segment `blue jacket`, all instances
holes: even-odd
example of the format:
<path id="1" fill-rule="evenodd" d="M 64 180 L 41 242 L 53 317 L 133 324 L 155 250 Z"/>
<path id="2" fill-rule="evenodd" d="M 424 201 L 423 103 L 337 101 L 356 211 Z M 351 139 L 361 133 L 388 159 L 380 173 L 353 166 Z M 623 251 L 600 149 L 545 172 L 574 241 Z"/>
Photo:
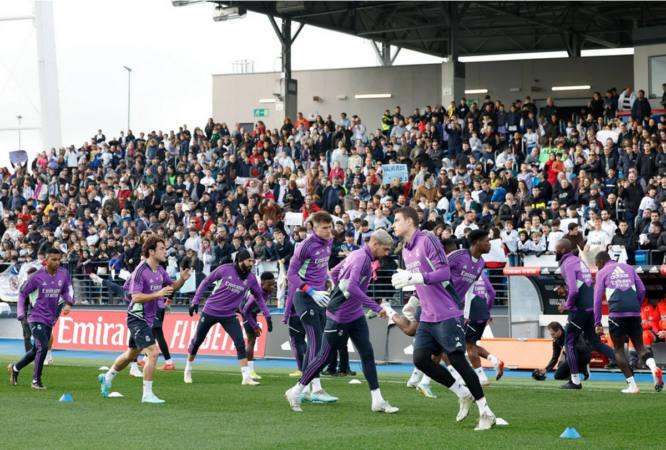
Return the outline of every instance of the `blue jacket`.
<path id="1" fill-rule="evenodd" d="M 109 268 L 114 270 L 118 272 L 122 269 L 121 264 L 121 262 L 122 256 L 118 256 L 117 258 L 112 258 L 109 262 Z"/>

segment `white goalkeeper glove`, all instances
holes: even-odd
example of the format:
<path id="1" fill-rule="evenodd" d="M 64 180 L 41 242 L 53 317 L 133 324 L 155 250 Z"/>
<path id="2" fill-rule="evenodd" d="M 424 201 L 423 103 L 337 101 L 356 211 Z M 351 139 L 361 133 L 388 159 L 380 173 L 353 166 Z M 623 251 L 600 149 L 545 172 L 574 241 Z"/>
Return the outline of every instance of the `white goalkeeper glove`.
<path id="1" fill-rule="evenodd" d="M 411 296 L 407 304 L 403 308 L 403 315 L 408 318 L 409 322 L 416 322 L 414 315 L 417 307 L 420 306 L 420 300 L 415 296 Z"/>
<path id="2" fill-rule="evenodd" d="M 305 292 L 311 296 L 317 305 L 323 308 L 327 307 L 330 300 L 329 294 L 325 291 L 318 291 L 310 288 Z"/>
<path id="3" fill-rule="evenodd" d="M 392 277 L 392 283 L 393 287 L 397 289 L 401 289 L 405 287 L 420 284 L 425 284 L 424 281 L 423 275 L 419 273 L 412 273 L 403 269 L 399 269 Z"/>
<path id="4" fill-rule="evenodd" d="M 381 306 L 383 310 L 385 310 L 389 319 L 394 315 L 396 314 L 396 312 L 391 306 L 389 302 L 384 302 L 379 306 Z"/>

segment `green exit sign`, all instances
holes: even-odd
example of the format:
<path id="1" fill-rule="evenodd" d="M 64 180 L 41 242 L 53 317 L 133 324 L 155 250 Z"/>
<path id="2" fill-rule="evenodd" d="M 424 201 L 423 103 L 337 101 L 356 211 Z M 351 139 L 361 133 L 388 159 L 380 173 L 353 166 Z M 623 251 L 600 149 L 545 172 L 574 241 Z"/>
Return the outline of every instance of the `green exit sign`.
<path id="1" fill-rule="evenodd" d="M 263 108 L 265 109 L 254 109 L 254 117 L 268 117 L 269 115 L 269 109 L 267 108 Z"/>

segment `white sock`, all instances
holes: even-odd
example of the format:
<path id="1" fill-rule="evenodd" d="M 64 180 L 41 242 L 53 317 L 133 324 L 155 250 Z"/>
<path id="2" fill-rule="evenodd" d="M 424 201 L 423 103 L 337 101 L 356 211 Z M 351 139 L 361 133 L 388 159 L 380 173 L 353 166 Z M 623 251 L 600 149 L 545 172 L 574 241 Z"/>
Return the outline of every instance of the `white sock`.
<path id="1" fill-rule="evenodd" d="M 468 388 L 464 386 L 458 381 L 456 381 L 449 389 L 453 392 L 460 398 L 462 398 L 469 397 L 471 394 Z"/>
<path id="2" fill-rule="evenodd" d="M 413 371 L 409 381 L 411 383 L 418 383 L 420 377 L 422 373 L 420 370 L 415 368 L 414 371 Z"/>
<path id="3" fill-rule="evenodd" d="M 134 362 L 134 360 L 131 364 L 131 371 L 139 370 L 138 367 L 138 366 L 137 362 Z"/>
<path id="4" fill-rule="evenodd" d="M 117 371 L 112 367 L 107 373 L 105 377 L 105 381 L 108 383 L 111 383 L 113 379 L 119 372 Z"/>
<path id="5" fill-rule="evenodd" d="M 450 365 L 448 366 L 446 366 L 446 367 L 451 374 L 457 381 L 461 381 L 462 378 L 458 371 L 452 366 Z"/>
<path id="6" fill-rule="evenodd" d="M 373 404 L 378 403 L 380 403 L 384 401 L 383 397 L 382 397 L 380 389 L 378 388 L 379 389 L 371 390 L 372 402 Z"/>
<path id="7" fill-rule="evenodd" d="M 627 377 L 626 380 L 630 387 L 636 386 L 636 382 L 635 381 L 634 376 L 630 376 L 632 377 Z"/>
<path id="8" fill-rule="evenodd" d="M 476 401 L 477 405 L 479 409 L 479 414 L 483 416 L 484 413 L 488 415 L 492 415 L 492 412 L 488 406 L 486 399 L 485 400 L 485 397 L 481 399 Z"/>
<path id="9" fill-rule="evenodd" d="M 320 378 L 316 378 L 312 380 L 312 391 L 316 393 L 317 392 L 323 390 L 321 384 Z"/>
<path id="10" fill-rule="evenodd" d="M 645 364 L 653 371 L 657 369 L 657 366 L 655 361 L 654 358 L 650 358 L 646 360 Z"/>
<path id="11" fill-rule="evenodd" d="M 241 367 L 242 378 L 244 379 L 249 378 L 250 374 L 250 372 L 249 367 L 245 366 L 247 367 Z"/>
<path id="12" fill-rule="evenodd" d="M 16 367 L 16 365 L 12 365 L 12 368 L 15 373 L 19 373 L 19 371 Z"/>
<path id="13" fill-rule="evenodd" d="M 305 394 L 310 394 L 311 392 L 311 386 L 309 382 L 306 386 L 305 384 L 303 391 L 301 392 Z"/>
<path id="14" fill-rule="evenodd" d="M 431 380 L 431 378 L 426 375 L 424 375 L 419 383 L 420 384 L 429 385 Z"/>
<path id="15" fill-rule="evenodd" d="M 499 362 L 499 360 L 491 354 L 490 353 L 486 359 L 494 365 L 497 365 Z"/>
<path id="16" fill-rule="evenodd" d="M 254 361 L 248 361 L 248 365 L 250 372 L 250 373 L 254 372 Z"/>
<path id="17" fill-rule="evenodd" d="M 303 393 L 307 386 L 300 384 L 300 382 L 296 384 L 297 385 L 293 388 L 292 388 L 295 394 L 300 395 Z"/>
<path id="18" fill-rule="evenodd" d="M 579 374 L 572 374 L 571 376 L 571 380 L 573 384 L 580 385 L 580 379 Z"/>
<path id="19" fill-rule="evenodd" d="M 51 350 L 48 350 L 47 353 L 46 359 L 52 359 L 52 354 Z"/>
<path id="20" fill-rule="evenodd" d="M 186 363 L 186 367 L 185 370 L 188 371 L 192 371 L 192 365 L 193 361 L 189 361 L 189 359 Z"/>
<path id="21" fill-rule="evenodd" d="M 174 364 L 173 363 L 172 359 L 171 358 L 167 360 L 166 359 L 165 364 L 170 365 Z"/>
<path id="22" fill-rule="evenodd" d="M 153 381 L 145 381 L 144 379 L 143 384 L 143 397 L 145 397 L 153 393 L 152 390 Z"/>
<path id="23" fill-rule="evenodd" d="M 483 383 L 487 382 L 488 380 L 488 379 L 483 368 L 481 367 L 474 369 L 478 376 L 479 380 Z"/>

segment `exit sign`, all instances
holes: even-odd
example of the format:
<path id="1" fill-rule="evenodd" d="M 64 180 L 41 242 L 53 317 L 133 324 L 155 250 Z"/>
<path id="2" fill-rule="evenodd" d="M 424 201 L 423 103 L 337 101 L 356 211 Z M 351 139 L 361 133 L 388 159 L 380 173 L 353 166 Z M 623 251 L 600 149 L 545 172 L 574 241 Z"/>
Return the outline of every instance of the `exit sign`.
<path id="1" fill-rule="evenodd" d="M 267 108 L 263 109 L 254 109 L 254 117 L 268 117 L 269 115 L 269 109 Z"/>

